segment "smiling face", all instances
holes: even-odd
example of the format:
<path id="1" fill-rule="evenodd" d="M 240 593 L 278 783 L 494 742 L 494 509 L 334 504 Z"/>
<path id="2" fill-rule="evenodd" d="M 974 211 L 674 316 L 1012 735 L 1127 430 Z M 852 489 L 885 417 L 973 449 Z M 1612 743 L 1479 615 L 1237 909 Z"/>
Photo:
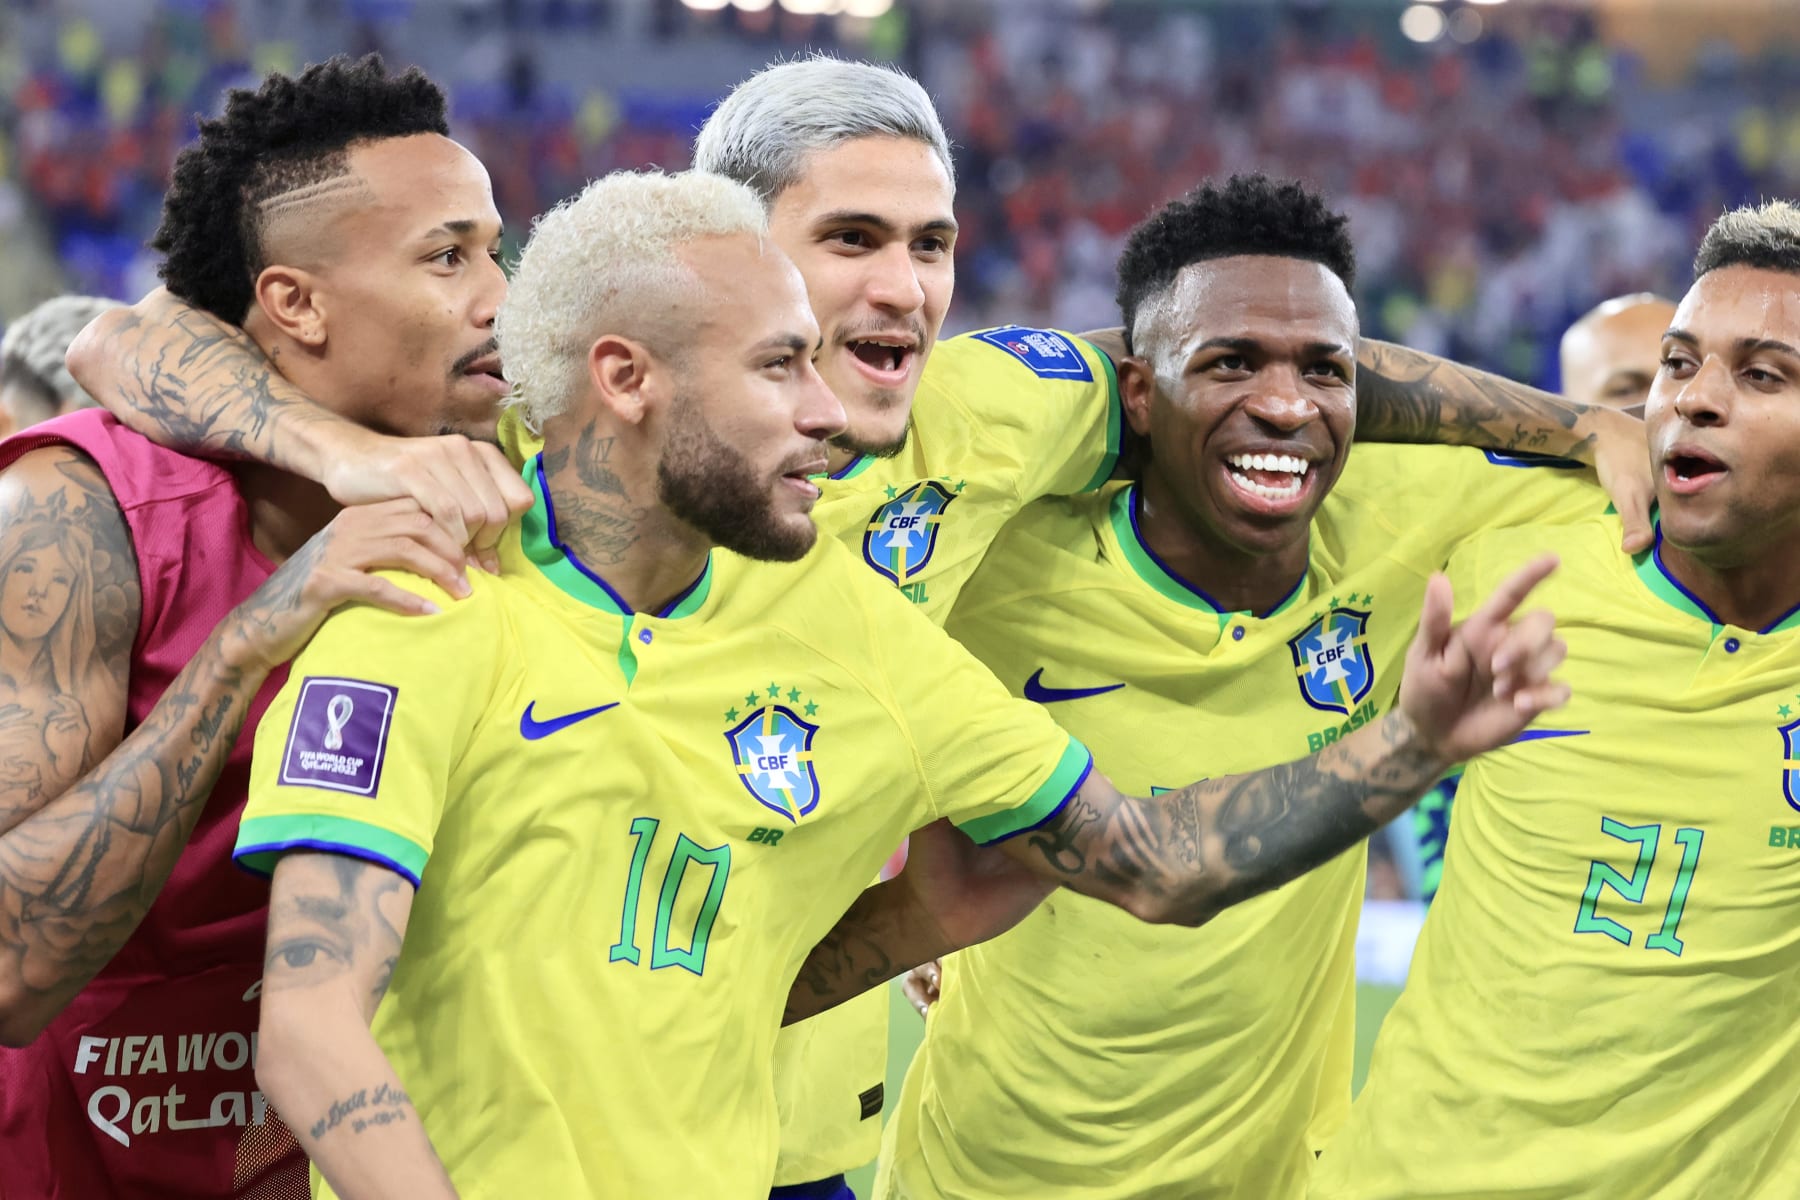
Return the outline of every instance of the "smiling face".
<path id="1" fill-rule="evenodd" d="M 892 454 L 904 444 L 913 400 L 926 359 L 939 334 L 954 288 L 953 250 L 956 231 L 951 180 L 932 148 L 923 142 L 900 137 L 867 136 L 809 155 L 801 178 L 777 195 L 770 209 L 771 236 L 799 268 L 824 339 L 817 369 L 843 403 L 850 424 L 833 444 L 855 453 Z"/>
<path id="2" fill-rule="evenodd" d="M 1146 483 L 1158 500 L 1173 507 L 1192 536 L 1231 557 L 1257 557 L 1304 544 L 1312 516 L 1341 471 L 1355 423 L 1354 361 L 1357 324 L 1354 306 L 1343 283 L 1325 266 L 1306 260 L 1265 256 L 1236 256 L 1194 263 L 1181 272 L 1170 289 L 1140 311 L 1133 339 L 1136 354 L 1121 369 L 1121 389 L 1132 428 L 1150 437 L 1153 456 Z"/>
<path id="3" fill-rule="evenodd" d="M 1717 569 L 1753 564 L 1775 549 L 1800 542 L 1800 288 L 1796 274 L 1734 265 L 1704 274 L 1681 302 L 1662 344 L 1663 363 L 1652 387 L 1646 411 L 1662 530 L 1670 542 Z"/>

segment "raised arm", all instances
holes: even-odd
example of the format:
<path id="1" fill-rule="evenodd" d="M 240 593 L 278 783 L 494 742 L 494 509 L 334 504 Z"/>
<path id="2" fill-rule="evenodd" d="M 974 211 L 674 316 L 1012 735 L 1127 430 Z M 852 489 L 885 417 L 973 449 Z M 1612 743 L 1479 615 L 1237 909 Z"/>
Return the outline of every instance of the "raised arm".
<path id="1" fill-rule="evenodd" d="M 279 860 L 273 876 L 256 1071 L 258 1083 L 342 1200 L 431 1199 L 457 1195 L 400 1080 L 369 1030 L 398 960 L 414 894 L 411 883 L 390 869 L 354 858 L 325 853 L 293 853 Z"/>
<path id="2" fill-rule="evenodd" d="M 1465 445 L 1503 452 L 1526 452 L 1569 458 L 1592 466 L 1621 516 L 1624 527 L 1623 547 L 1630 553 L 1647 548 L 1653 539 L 1650 511 L 1654 496 L 1646 429 L 1640 420 L 1607 407 L 1586 405 L 1493 374 L 1395 344 L 1362 337 L 1358 344 L 1356 383 L 1358 405 L 1356 437 L 1366 441 Z"/>
<path id="3" fill-rule="evenodd" d="M 88 326 L 69 349 L 68 366 L 76 378 L 122 424 L 156 443 L 198 456 L 262 462 L 322 484 L 340 505 L 365 504 L 412 498 L 460 545 L 471 545 L 487 566 L 497 569 L 492 553 L 511 516 L 529 507 L 532 495 L 498 448 L 455 435 L 409 438 L 378 434 L 335 414 L 282 377 L 245 332 L 158 289 L 131 307 L 109 310 Z"/>
<path id="4" fill-rule="evenodd" d="M 1274 889 L 1350 848 L 1416 801 L 1450 766 L 1511 741 L 1538 715 L 1566 702 L 1567 688 L 1548 679 L 1565 651 L 1547 611 L 1510 619 L 1531 589 L 1556 566 L 1553 557 L 1520 568 L 1470 619 L 1453 628 L 1449 581 L 1436 578 L 1429 587 L 1418 636 L 1410 647 L 1397 710 L 1308 759 L 1198 783 L 1151 799 L 1124 795 L 1096 771 L 1047 823 L 909 884 L 907 873 L 867 891 L 809 955 L 791 992 L 784 1019 L 789 1022 L 823 1011 L 901 972 L 1003 932 L 1021 919 L 1040 896 L 980 856 L 1004 854 L 1037 877 L 1106 901 L 1150 922 L 1200 925 L 1233 904 Z"/>
<path id="5" fill-rule="evenodd" d="M 1062 810 L 1042 827 L 1002 845 L 1016 860 L 1055 881 L 1124 909 L 1149 922 L 1200 925 L 1231 905 L 1280 886 L 1348 849 L 1415 802 L 1449 767 L 1511 741 L 1539 714 L 1566 702 L 1567 688 L 1548 679 L 1565 652 L 1547 610 L 1510 619 L 1527 595 L 1557 564 L 1548 556 L 1516 571 L 1468 620 L 1453 628 L 1450 584 L 1439 576 L 1428 587 L 1418 635 L 1409 649 L 1396 710 L 1308 759 L 1197 783 L 1151 799 L 1124 796 L 1096 771 Z"/>
<path id="6" fill-rule="evenodd" d="M 365 572 L 379 566 L 401 566 L 437 578 L 465 594 L 460 551 L 409 500 L 343 513 L 222 622 L 137 728 L 121 741 L 131 651 L 142 604 L 130 538 L 116 501 L 93 462 L 69 449 L 32 451 L 0 476 L 0 1043 L 17 1046 L 31 1042 L 130 937 L 165 883 L 230 752 L 254 695 L 271 669 L 292 655 L 332 607 L 352 598 L 416 613 L 419 599 Z"/>
<path id="7" fill-rule="evenodd" d="M 263 462 L 320 483 L 329 462 L 366 432 L 324 407 L 279 375 L 254 341 L 240 329 L 184 303 L 160 287 L 131 307 L 109 310 L 90 324 L 70 347 L 66 361 L 76 380 L 125 426 L 159 444 L 204 457 Z"/>

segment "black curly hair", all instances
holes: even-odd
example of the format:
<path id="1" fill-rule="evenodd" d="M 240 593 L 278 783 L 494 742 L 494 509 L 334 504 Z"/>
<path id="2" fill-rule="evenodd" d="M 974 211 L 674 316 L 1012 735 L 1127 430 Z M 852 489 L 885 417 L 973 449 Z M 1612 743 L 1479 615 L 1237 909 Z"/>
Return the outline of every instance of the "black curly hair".
<path id="1" fill-rule="evenodd" d="M 343 54 L 309 66 L 295 78 L 272 73 L 257 90 L 232 89 L 221 118 L 198 121 L 199 138 L 178 155 L 152 247 L 166 255 L 159 274 L 174 295 L 231 323 L 241 325 L 253 301 L 253 282 L 264 267 L 264 207 L 271 200 L 348 175 L 348 148 L 361 141 L 448 132 L 443 92 L 416 68 L 390 76 L 379 54 L 353 60 Z"/>
<path id="2" fill-rule="evenodd" d="M 1129 346 L 1140 308 L 1169 287 L 1184 268 L 1196 262 L 1239 255 L 1263 255 L 1296 258 L 1320 263 L 1341 279 L 1348 290 L 1354 286 L 1355 260 L 1346 217 L 1330 210 L 1320 196 L 1297 182 L 1276 182 L 1261 174 L 1233 175 L 1221 186 L 1207 183 L 1162 207 L 1132 230 L 1117 266 L 1117 298 Z"/>

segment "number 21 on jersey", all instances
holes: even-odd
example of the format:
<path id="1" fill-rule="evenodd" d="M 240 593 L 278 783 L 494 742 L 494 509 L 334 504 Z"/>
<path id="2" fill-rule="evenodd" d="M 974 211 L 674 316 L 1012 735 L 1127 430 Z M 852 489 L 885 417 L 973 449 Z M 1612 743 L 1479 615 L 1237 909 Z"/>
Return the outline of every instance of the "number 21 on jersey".
<path id="1" fill-rule="evenodd" d="M 1637 856 L 1629 877 L 1607 862 L 1593 860 L 1574 926 L 1575 933 L 1601 933 L 1629 947 L 1636 934 L 1623 923 L 1598 913 L 1604 892 L 1610 889 L 1635 906 L 1643 903 L 1654 871 L 1662 825 L 1632 826 L 1605 816 L 1601 821 L 1602 833 L 1637 847 Z M 1680 957 L 1684 944 L 1677 935 L 1701 852 L 1704 831 L 1694 828 L 1676 829 L 1672 841 L 1680 850 L 1680 862 L 1659 930 L 1644 940 L 1644 949 L 1662 950 Z"/>

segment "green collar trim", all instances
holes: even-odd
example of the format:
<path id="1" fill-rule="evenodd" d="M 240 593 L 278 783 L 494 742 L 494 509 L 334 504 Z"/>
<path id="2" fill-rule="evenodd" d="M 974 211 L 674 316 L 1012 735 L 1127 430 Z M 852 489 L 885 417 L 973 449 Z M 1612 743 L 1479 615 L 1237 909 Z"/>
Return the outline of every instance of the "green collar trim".
<path id="1" fill-rule="evenodd" d="M 540 453 L 526 462 L 522 475 L 534 494 L 534 504 L 521 519 L 521 544 L 526 555 L 559 590 L 587 606 L 625 618 L 635 615 L 631 607 L 601 576 L 589 568 L 558 538 L 554 505 L 546 483 Z M 709 594 L 713 576 L 711 554 L 697 579 L 653 616 L 676 619 L 694 614 L 703 606 Z"/>
<path id="2" fill-rule="evenodd" d="M 1253 613 L 1227 611 L 1208 594 L 1173 571 L 1144 540 L 1138 525 L 1138 483 L 1118 489 L 1110 504 L 1110 519 L 1114 533 L 1128 563 L 1142 580 L 1160 594 L 1187 607 L 1219 617 L 1222 624 L 1232 616 L 1258 616 Z M 1302 592 L 1305 579 L 1304 573 L 1289 592 L 1270 612 L 1260 615 L 1265 618 L 1276 616 L 1296 604 Z"/>

